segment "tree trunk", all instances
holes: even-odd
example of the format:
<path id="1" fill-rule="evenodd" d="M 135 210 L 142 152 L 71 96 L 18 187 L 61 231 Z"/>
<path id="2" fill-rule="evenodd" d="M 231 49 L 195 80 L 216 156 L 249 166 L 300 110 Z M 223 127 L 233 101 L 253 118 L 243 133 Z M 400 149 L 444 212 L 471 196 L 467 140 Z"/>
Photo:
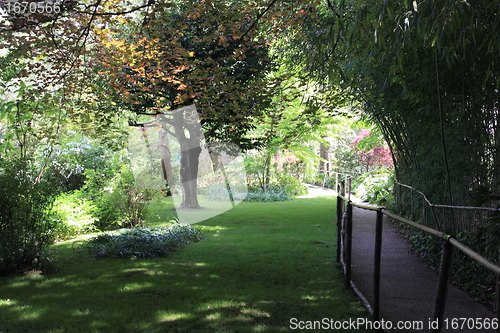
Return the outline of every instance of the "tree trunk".
<path id="1" fill-rule="evenodd" d="M 181 206 L 182 208 L 197 209 L 201 208 L 199 205 L 197 198 L 197 184 L 198 166 L 198 162 L 199 156 L 201 152 L 201 147 L 196 147 L 186 150 L 182 150 L 181 155 L 180 164 L 181 162 L 180 177 L 181 185 L 183 189 L 183 193 Z"/>
<path id="2" fill-rule="evenodd" d="M 160 154 L 162 166 L 163 176 L 166 181 L 167 190 L 169 191 L 168 195 L 175 193 L 175 184 L 176 182 L 173 174 L 173 170 L 171 160 L 170 142 L 169 141 L 168 134 L 165 130 L 161 130 L 159 134 L 159 140 Z"/>
<path id="3" fill-rule="evenodd" d="M 203 136 L 198 114 L 194 105 L 193 105 L 174 110 L 172 122 L 174 130 L 174 134 L 180 145 L 181 150 L 180 169 L 180 180 L 183 192 L 181 208 L 197 209 L 201 208 L 197 199 L 197 183 L 199 159 L 201 151 L 201 141 Z"/>
<path id="4" fill-rule="evenodd" d="M 264 178 L 264 189 L 268 189 L 270 185 L 271 174 L 271 170 L 272 158 L 273 154 L 269 151 L 266 151 L 265 163 Z"/>
<path id="5" fill-rule="evenodd" d="M 318 169 L 318 173 L 322 173 L 329 174 L 329 162 L 328 164 L 329 158 L 329 146 L 323 143 L 320 143 L 320 156 L 322 159 L 320 160 Z"/>

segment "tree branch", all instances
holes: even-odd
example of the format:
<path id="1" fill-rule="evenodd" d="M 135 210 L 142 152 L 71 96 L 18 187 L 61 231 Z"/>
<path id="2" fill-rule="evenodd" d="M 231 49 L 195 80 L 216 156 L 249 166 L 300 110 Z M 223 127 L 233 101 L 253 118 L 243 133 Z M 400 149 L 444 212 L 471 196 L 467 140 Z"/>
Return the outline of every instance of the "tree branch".
<path id="1" fill-rule="evenodd" d="M 239 39 L 240 40 L 241 40 L 253 29 L 260 19 L 261 18 L 266 14 L 277 1 L 278 0 L 272 0 L 271 2 L 262 13 L 259 14 L 255 20 L 247 30 Z"/>

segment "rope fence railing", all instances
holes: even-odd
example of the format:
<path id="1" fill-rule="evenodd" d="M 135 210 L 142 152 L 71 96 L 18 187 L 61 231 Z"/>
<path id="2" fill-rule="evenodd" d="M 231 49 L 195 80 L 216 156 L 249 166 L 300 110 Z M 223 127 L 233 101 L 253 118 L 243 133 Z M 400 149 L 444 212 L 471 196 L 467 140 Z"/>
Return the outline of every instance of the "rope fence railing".
<path id="1" fill-rule="evenodd" d="M 345 283 L 346 288 L 351 288 L 352 242 L 353 217 L 352 210 L 353 206 L 366 210 L 377 211 L 376 220 L 374 252 L 374 274 L 373 279 L 374 283 L 373 292 L 372 316 L 375 321 L 380 320 L 380 278 L 383 220 L 384 215 L 439 239 L 442 243 L 442 251 L 436 291 L 434 302 L 433 320 L 437 320 L 439 324 L 437 328 L 433 328 L 430 332 L 441 332 L 443 323 L 444 312 L 446 305 L 447 295 L 455 249 L 461 252 L 491 272 L 496 275 L 495 308 L 497 319 L 500 319 L 500 265 L 494 263 L 470 248 L 440 228 L 436 229 L 414 221 L 388 211 L 385 207 L 355 203 L 350 200 L 350 179 L 339 181 L 337 191 L 337 261 L 343 264 L 346 282 Z M 440 207 L 446 205 L 433 205 L 422 192 L 416 190 L 407 185 L 399 184 L 420 194 L 430 207 L 449 208 L 453 206 Z M 454 206 L 452 207 L 466 210 L 480 208 L 488 208 L 484 211 L 491 211 L 490 207 L 478 207 Z M 435 222 L 439 227 L 439 221 L 434 213 Z M 500 333 L 500 327 L 496 331 Z"/>
<path id="2" fill-rule="evenodd" d="M 423 224 L 428 226 L 432 223 L 429 218 L 431 215 L 434 223 L 438 230 L 445 230 L 456 235 L 461 231 L 474 232 L 479 227 L 483 225 L 488 218 L 488 213 L 495 212 L 500 212 L 500 208 L 488 207 L 477 207 L 458 205 L 447 205 L 435 204 L 430 201 L 424 193 L 408 185 L 395 181 L 394 184 L 394 190 L 396 205 L 400 213 L 406 213 L 410 216 L 411 220 L 421 220 Z M 408 213 L 403 206 L 405 201 L 409 201 L 408 205 L 410 210 Z M 402 189 L 406 189 L 410 192 L 406 196 L 402 193 Z M 415 192 L 421 199 L 415 198 Z M 418 213 L 421 208 L 422 213 Z"/>

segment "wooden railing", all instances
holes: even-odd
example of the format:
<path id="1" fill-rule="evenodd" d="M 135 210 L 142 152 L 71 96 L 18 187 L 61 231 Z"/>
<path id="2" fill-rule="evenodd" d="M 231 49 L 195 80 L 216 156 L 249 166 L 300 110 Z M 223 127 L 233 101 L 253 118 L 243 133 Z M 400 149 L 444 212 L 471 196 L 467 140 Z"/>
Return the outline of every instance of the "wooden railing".
<path id="1" fill-rule="evenodd" d="M 424 193 L 408 185 L 395 181 L 394 184 L 394 190 L 396 206 L 402 212 L 404 205 L 407 211 L 405 215 L 409 215 L 410 220 L 420 220 L 422 225 L 432 226 L 441 231 L 446 231 L 456 235 L 460 232 L 464 232 L 473 233 L 477 231 L 477 228 L 483 225 L 491 212 L 500 212 L 500 209 L 492 207 L 482 207 L 460 206 L 433 204 Z M 406 205 L 402 204 L 404 200 Z"/>
<path id="2" fill-rule="evenodd" d="M 383 215 L 420 230 L 441 240 L 443 245 L 443 249 L 434 304 L 433 320 L 437 320 L 439 326 L 430 332 L 441 332 L 442 328 L 444 312 L 446 304 L 449 281 L 453 259 L 453 254 L 455 249 L 460 251 L 486 268 L 497 276 L 495 307 L 497 317 L 500 321 L 500 279 L 500 266 L 491 262 L 450 235 L 392 213 L 384 208 L 379 206 L 359 204 L 351 201 L 349 190 L 346 194 L 346 187 L 350 189 L 350 183 L 348 179 L 347 186 L 345 181 L 339 182 L 337 189 L 337 261 L 343 263 L 346 282 L 345 283 L 346 288 L 350 288 L 351 284 L 352 240 L 352 206 L 367 210 L 376 211 L 375 245 L 374 252 L 374 285 L 372 310 L 373 320 L 380 321 L 380 275 L 383 222 Z M 500 332 L 499 327 L 496 332 Z"/>

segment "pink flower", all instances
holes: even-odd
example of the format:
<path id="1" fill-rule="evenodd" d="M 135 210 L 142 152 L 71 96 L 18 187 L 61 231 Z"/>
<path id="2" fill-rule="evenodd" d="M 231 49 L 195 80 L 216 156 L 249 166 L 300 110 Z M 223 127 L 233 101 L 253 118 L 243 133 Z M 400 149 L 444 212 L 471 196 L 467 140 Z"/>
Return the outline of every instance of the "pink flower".
<path id="1" fill-rule="evenodd" d="M 369 150 L 365 148 L 359 147 L 362 140 L 372 135 L 369 129 L 362 129 L 356 137 L 352 141 L 350 146 L 356 151 L 360 159 L 361 164 L 366 168 L 368 172 L 370 167 L 381 167 L 389 169 L 393 168 L 393 162 L 391 153 L 389 148 L 387 144 L 381 139 L 377 137 L 377 142 L 375 146 Z"/>

